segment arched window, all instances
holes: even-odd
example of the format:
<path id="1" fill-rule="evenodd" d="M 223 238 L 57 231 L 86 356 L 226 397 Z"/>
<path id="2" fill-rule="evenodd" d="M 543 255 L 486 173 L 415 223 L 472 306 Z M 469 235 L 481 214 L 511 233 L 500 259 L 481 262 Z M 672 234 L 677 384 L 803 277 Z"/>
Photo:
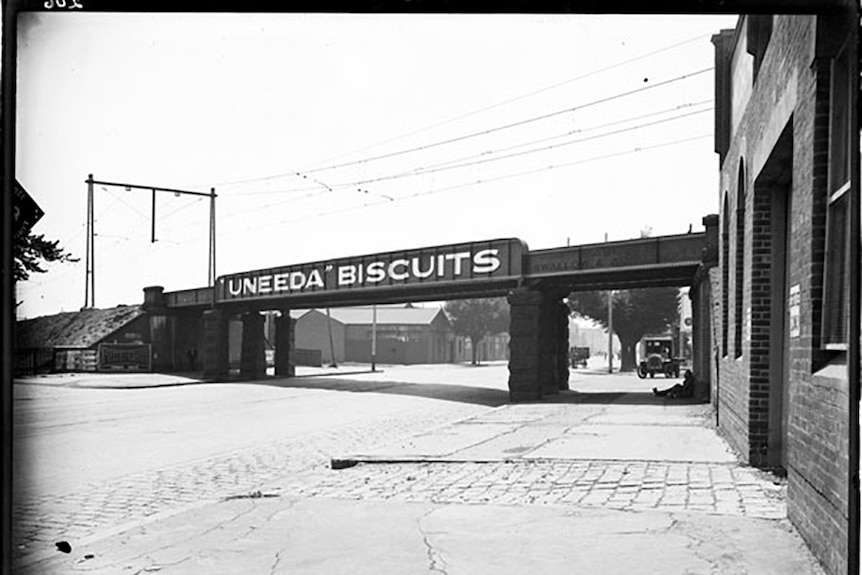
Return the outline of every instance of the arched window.
<path id="1" fill-rule="evenodd" d="M 735 314 L 734 318 L 735 338 L 734 348 L 736 357 L 740 357 L 743 352 L 743 336 L 744 308 L 743 304 L 744 294 L 745 268 L 744 264 L 745 242 L 745 177 L 744 162 L 740 159 L 740 163 L 736 195 L 737 193 L 736 226 L 735 259 L 735 268 L 736 272 L 734 284 L 735 290 Z"/>
<path id="2" fill-rule="evenodd" d="M 729 257 L 730 251 L 729 247 L 730 239 L 730 211 L 727 191 L 724 195 L 723 208 L 721 218 L 722 229 L 721 234 L 721 250 L 722 296 L 722 333 L 721 344 L 722 356 L 727 356 L 728 352 L 729 318 L 729 275 L 730 264 Z"/>

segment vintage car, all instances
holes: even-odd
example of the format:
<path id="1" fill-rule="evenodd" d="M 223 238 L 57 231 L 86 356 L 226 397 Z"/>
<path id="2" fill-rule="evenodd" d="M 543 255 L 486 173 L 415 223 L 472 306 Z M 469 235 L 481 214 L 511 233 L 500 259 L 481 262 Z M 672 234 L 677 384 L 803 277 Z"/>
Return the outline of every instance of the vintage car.
<path id="1" fill-rule="evenodd" d="M 653 377 L 658 373 L 662 373 L 667 377 L 679 377 L 680 371 L 680 363 L 678 359 L 673 356 L 673 340 L 670 338 L 650 338 L 643 341 L 644 345 L 645 357 L 639 364 L 637 369 L 637 373 L 640 378 Z"/>
<path id="2" fill-rule="evenodd" d="M 589 357 L 590 357 L 590 347 L 571 347 L 569 356 L 571 367 L 576 367 L 580 365 L 582 367 L 587 367 Z"/>

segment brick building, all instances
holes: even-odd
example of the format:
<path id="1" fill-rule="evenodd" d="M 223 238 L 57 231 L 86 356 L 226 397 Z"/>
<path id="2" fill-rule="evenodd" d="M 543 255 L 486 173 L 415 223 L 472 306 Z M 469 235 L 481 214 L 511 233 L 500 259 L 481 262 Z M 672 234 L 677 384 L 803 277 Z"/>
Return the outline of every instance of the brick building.
<path id="1" fill-rule="evenodd" d="M 855 105 L 857 88 L 857 17 L 849 7 L 845 14 L 768 16 L 741 16 L 735 29 L 714 35 L 716 89 L 715 142 L 720 161 L 720 221 L 703 223 L 720 226 L 717 266 L 698 275 L 694 292 L 711 316 L 700 312 L 695 322 L 711 321 L 713 338 L 700 342 L 700 354 L 713 352 L 710 372 L 719 429 L 750 464 L 787 472 L 789 517 L 829 573 L 847 573 L 857 558 L 858 492 L 849 488 L 858 468 L 857 420 L 858 346 L 858 202 L 858 137 Z"/>

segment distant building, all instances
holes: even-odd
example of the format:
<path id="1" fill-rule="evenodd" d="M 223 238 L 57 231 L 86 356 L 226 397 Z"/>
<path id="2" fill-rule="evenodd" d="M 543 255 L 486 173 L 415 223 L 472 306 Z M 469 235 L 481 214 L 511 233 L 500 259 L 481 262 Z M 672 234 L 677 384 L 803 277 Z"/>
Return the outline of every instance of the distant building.
<path id="1" fill-rule="evenodd" d="M 150 370 L 153 360 L 150 342 L 150 321 L 139 305 L 100 309 L 85 309 L 75 312 L 68 312 L 16 322 L 15 330 L 15 375 L 61 371 Z"/>
<path id="2" fill-rule="evenodd" d="M 376 323 L 374 307 L 331 308 L 327 316 L 327 310 L 293 310 L 290 315 L 295 321 L 295 348 L 298 364 L 304 363 L 303 358 L 318 358 L 324 364 L 346 362 L 371 363 L 373 333 L 376 325 L 376 347 L 375 362 L 387 364 L 423 364 L 468 361 L 472 360 L 472 345 L 469 339 L 455 334 L 444 310 L 439 307 L 416 307 L 408 305 L 381 305 L 376 307 Z M 485 337 L 479 345 L 479 359 L 485 361 L 506 359 L 508 355 L 508 335 L 504 333 Z"/>
<path id="3" fill-rule="evenodd" d="M 586 347 L 590 349 L 591 356 L 606 356 L 608 351 L 608 330 L 593 320 L 572 317 L 569 323 L 569 347 Z M 616 356 L 620 351 L 620 345 L 618 337 L 614 334 L 613 339 L 613 349 Z"/>

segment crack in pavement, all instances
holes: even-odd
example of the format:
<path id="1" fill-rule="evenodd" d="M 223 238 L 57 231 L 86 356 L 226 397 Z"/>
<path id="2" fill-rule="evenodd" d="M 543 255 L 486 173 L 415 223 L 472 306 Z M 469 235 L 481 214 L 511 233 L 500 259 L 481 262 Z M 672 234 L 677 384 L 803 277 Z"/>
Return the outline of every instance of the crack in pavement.
<path id="1" fill-rule="evenodd" d="M 417 518 L 416 522 L 418 530 L 422 536 L 423 542 L 426 548 L 426 553 L 429 563 L 429 570 L 434 573 L 439 573 L 443 575 L 447 575 L 446 564 L 441 551 L 436 550 L 429 539 L 429 535 L 422 526 L 422 521 L 428 518 L 429 516 L 437 511 L 436 509 L 431 509 L 423 515 Z"/>
<path id="2" fill-rule="evenodd" d="M 220 521 L 215 525 L 204 530 L 190 535 L 185 538 L 176 541 L 172 541 L 160 547 L 126 558 L 111 562 L 106 567 L 118 566 L 119 563 L 123 563 L 132 564 L 143 559 L 150 559 L 150 563 L 156 563 L 151 556 L 163 551 L 171 549 L 188 543 L 196 539 L 204 537 L 208 534 L 227 525 L 236 521 L 255 510 L 256 506 L 256 502 L 252 501 L 245 510 L 234 514 L 233 516 L 226 520 Z M 135 575 L 147 570 L 147 567 L 142 567 Z M 127 532 L 126 537 L 130 536 L 132 532 Z M 165 565 L 171 565 L 166 563 Z M 189 559 L 187 558 L 182 561 Z"/>
<path id="3" fill-rule="evenodd" d="M 687 540 L 686 547 L 696 557 L 708 564 L 712 575 L 719 575 L 732 568 L 733 575 L 750 575 L 749 570 L 734 557 L 735 549 L 728 549 L 733 543 L 723 536 L 721 541 L 717 541 L 715 537 L 723 535 L 720 530 L 703 535 L 699 534 L 695 525 L 689 525 L 688 529 L 683 529 L 680 521 L 675 518 L 672 526 L 678 529 L 679 533 Z M 712 545 L 721 553 L 717 556 L 705 552 L 704 546 Z"/>
<path id="4" fill-rule="evenodd" d="M 284 550 L 284 548 L 283 548 L 276 552 L 275 556 L 275 560 L 271 567 L 270 568 L 270 575 L 274 575 L 279 564 L 281 560 L 281 556 Z"/>
<path id="5" fill-rule="evenodd" d="M 191 559 L 190 555 L 179 560 L 171 562 L 154 562 L 148 553 L 146 557 L 150 560 L 151 564 L 136 571 L 133 575 L 138 575 L 142 573 L 158 571 L 165 567 L 172 567 L 180 564 Z"/>
<path id="6" fill-rule="evenodd" d="M 241 534 L 238 539 L 246 538 L 247 537 L 264 526 L 272 522 L 273 518 L 281 513 L 294 507 L 298 501 L 295 500 L 287 499 L 288 505 L 284 506 L 280 506 L 267 515 L 260 524 L 250 524 L 244 533 Z"/>

